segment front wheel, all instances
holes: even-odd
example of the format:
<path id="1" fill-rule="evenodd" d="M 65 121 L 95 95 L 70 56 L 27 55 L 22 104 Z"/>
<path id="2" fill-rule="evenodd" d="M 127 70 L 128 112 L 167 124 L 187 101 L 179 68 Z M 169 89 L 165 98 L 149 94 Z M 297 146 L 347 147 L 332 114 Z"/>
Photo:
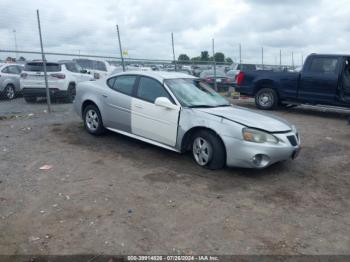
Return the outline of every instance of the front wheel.
<path id="1" fill-rule="evenodd" d="M 256 93 L 255 98 L 255 102 L 256 106 L 260 109 L 267 110 L 275 109 L 278 103 L 278 96 L 275 90 L 271 88 L 262 88 Z"/>
<path id="2" fill-rule="evenodd" d="M 14 86 L 11 84 L 10 84 L 6 86 L 5 91 L 5 95 L 6 99 L 11 100 L 15 98 L 16 91 L 15 90 Z"/>
<path id="3" fill-rule="evenodd" d="M 83 114 L 84 124 L 85 129 L 91 134 L 96 135 L 100 135 L 104 133 L 105 129 L 103 125 L 102 118 L 99 109 L 94 105 L 88 105 L 84 110 Z"/>
<path id="4" fill-rule="evenodd" d="M 225 148 L 222 142 L 218 136 L 212 132 L 204 130 L 201 130 L 194 135 L 192 142 L 192 154 L 195 161 L 198 165 L 214 170 L 216 169 L 220 169 L 224 167 L 226 163 L 226 157 Z"/>

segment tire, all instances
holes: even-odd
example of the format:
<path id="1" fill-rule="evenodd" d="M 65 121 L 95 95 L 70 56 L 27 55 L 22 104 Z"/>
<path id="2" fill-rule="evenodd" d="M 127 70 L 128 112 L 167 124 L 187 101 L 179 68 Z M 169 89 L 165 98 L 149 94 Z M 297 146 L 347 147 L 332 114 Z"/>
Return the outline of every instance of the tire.
<path id="1" fill-rule="evenodd" d="M 4 92 L 5 97 L 7 100 L 11 100 L 15 98 L 16 94 L 16 92 L 15 88 L 12 84 L 8 84 L 5 89 Z"/>
<path id="2" fill-rule="evenodd" d="M 69 88 L 68 86 L 66 101 L 69 103 L 72 103 L 74 101 L 76 93 L 75 85 L 73 84 L 69 84 Z"/>
<path id="3" fill-rule="evenodd" d="M 25 101 L 28 103 L 32 103 L 36 102 L 37 98 L 35 97 L 24 97 Z"/>
<path id="4" fill-rule="evenodd" d="M 278 103 L 278 96 L 275 90 L 271 88 L 262 88 L 256 93 L 255 98 L 255 103 L 257 107 L 258 108 L 264 110 L 271 110 L 277 107 Z"/>
<path id="5" fill-rule="evenodd" d="M 98 136 L 98 135 L 102 135 L 106 130 L 103 125 L 103 123 L 101 115 L 99 110 L 97 106 L 93 105 L 88 105 L 84 110 L 83 115 L 84 127 L 88 133 Z"/>
<path id="6" fill-rule="evenodd" d="M 192 155 L 196 163 L 200 166 L 214 170 L 223 168 L 226 164 L 226 153 L 225 148 L 221 140 L 217 135 L 212 132 L 205 130 L 200 130 L 193 136 L 192 140 Z"/>

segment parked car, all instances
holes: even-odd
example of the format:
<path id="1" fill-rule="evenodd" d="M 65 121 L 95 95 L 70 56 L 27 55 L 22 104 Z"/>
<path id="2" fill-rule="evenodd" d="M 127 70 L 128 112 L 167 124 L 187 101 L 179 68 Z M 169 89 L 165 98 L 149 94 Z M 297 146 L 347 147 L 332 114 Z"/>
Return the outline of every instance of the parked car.
<path id="1" fill-rule="evenodd" d="M 227 92 L 229 89 L 232 83 L 231 81 L 226 75 L 223 71 L 217 70 L 216 71 L 216 77 L 214 74 L 214 70 L 206 70 L 202 72 L 201 71 L 200 78 L 202 79 L 213 88 L 215 89 L 215 81 L 216 83 L 217 92 Z"/>
<path id="2" fill-rule="evenodd" d="M 116 67 L 111 65 L 109 62 L 101 60 L 97 60 L 89 59 L 77 58 L 79 59 L 73 59 L 73 61 L 77 62 L 82 68 L 87 70 L 88 73 L 92 75 L 96 79 L 98 79 L 109 76 L 116 68 Z"/>
<path id="3" fill-rule="evenodd" d="M 144 72 L 136 71 L 116 74 L 102 80 L 79 83 L 77 89 L 77 93 L 74 105 L 77 114 L 83 119 L 85 128 L 90 134 L 99 135 L 106 129 L 164 148 L 181 153 L 191 150 L 194 160 L 198 165 L 212 169 L 218 169 L 226 166 L 232 166 L 252 168 L 263 168 L 280 161 L 295 158 L 298 154 L 300 146 L 299 135 L 295 127 L 284 120 L 231 105 L 228 101 L 216 92 L 202 80 L 186 74 L 157 71 Z"/>
<path id="4" fill-rule="evenodd" d="M 23 68 L 23 66 L 16 64 L 4 64 L 0 66 L 0 98 L 10 99 L 9 100 L 13 99 L 17 96 L 16 95 L 20 93 L 20 74 Z"/>
<path id="5" fill-rule="evenodd" d="M 81 68 L 75 63 L 71 61 L 63 61 L 59 62 L 46 62 L 46 68 L 48 76 L 48 84 L 51 98 L 63 98 L 70 102 L 74 101 L 76 86 L 79 82 L 93 80 L 92 76 L 82 72 Z M 21 74 L 20 82 L 24 98 L 27 102 L 35 102 L 38 97 L 46 97 L 46 90 L 43 66 L 43 61 L 26 62 L 24 69 Z"/>
<path id="6" fill-rule="evenodd" d="M 307 57 L 301 72 L 266 72 L 262 71 L 248 72 L 242 71 L 237 78 L 237 85 L 236 90 L 242 94 L 249 96 L 255 97 L 256 106 L 261 109 L 275 109 L 279 104 L 292 105 L 305 104 L 350 107 L 350 55 L 330 55 L 312 54 Z"/>

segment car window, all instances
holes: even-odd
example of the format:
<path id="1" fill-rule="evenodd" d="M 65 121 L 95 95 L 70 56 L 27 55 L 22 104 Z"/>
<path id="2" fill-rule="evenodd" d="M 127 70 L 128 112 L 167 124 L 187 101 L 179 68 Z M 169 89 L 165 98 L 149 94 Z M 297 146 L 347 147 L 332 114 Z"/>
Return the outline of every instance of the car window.
<path id="1" fill-rule="evenodd" d="M 140 79 L 138 88 L 137 93 L 137 97 L 138 97 L 149 102 L 155 103 L 153 102 L 159 97 L 165 97 L 172 101 L 172 99 L 162 85 L 157 81 L 153 79 L 146 77 L 141 77 Z"/>
<path id="2" fill-rule="evenodd" d="M 338 59 L 336 58 L 329 58 L 320 57 L 316 58 L 313 58 L 313 59 L 310 66 L 310 72 L 319 73 L 335 73 L 337 67 L 338 61 Z"/>
<path id="3" fill-rule="evenodd" d="M 25 71 L 42 72 L 44 71 L 43 67 L 43 63 L 41 62 L 30 62 L 32 63 L 27 63 L 25 66 Z M 46 63 L 46 68 L 47 72 L 57 72 L 61 71 L 61 65 L 57 63 Z"/>
<path id="4" fill-rule="evenodd" d="M 5 71 L 3 70 L 2 72 L 10 74 L 20 74 L 20 72 L 17 67 L 18 66 L 9 66 L 5 68 L 7 70 Z"/>
<path id="5" fill-rule="evenodd" d="M 137 76 L 131 76 L 125 75 L 127 76 L 122 76 L 116 77 L 114 78 L 114 82 L 112 86 L 111 85 L 113 80 L 111 79 L 109 79 L 107 84 L 111 86 L 111 88 L 117 91 L 131 96 L 133 92 L 133 88 L 135 83 L 136 77 Z"/>
<path id="6" fill-rule="evenodd" d="M 23 66 L 16 66 L 18 70 L 19 73 L 21 73 L 23 69 Z"/>
<path id="7" fill-rule="evenodd" d="M 113 77 L 107 80 L 107 85 L 112 88 L 113 88 L 115 80 L 115 77 Z"/>
<path id="8" fill-rule="evenodd" d="M 94 65 L 96 70 L 104 71 L 108 71 L 107 70 L 105 63 L 99 61 L 95 61 L 95 65 Z"/>
<path id="9" fill-rule="evenodd" d="M 2 69 L 1 72 L 4 73 L 8 73 L 9 71 L 9 67 L 6 67 Z"/>
<path id="10" fill-rule="evenodd" d="M 65 65 L 68 71 L 76 73 L 79 73 L 80 72 L 79 68 L 78 68 L 76 63 L 65 63 Z"/>

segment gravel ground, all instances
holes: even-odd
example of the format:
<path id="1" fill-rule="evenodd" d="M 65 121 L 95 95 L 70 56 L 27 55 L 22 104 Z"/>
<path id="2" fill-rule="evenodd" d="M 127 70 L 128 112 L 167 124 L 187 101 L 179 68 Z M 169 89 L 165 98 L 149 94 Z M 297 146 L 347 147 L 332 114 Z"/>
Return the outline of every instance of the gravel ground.
<path id="1" fill-rule="evenodd" d="M 20 98 L 10 102 L 0 101 L 0 254 L 90 254 L 94 253 L 111 254 L 350 254 L 350 128 L 346 123 L 347 113 L 314 109 L 304 107 L 270 112 L 288 120 L 299 128 L 302 139 L 302 150 L 297 160 L 280 163 L 261 171 L 233 168 L 216 171 L 210 171 L 196 166 L 189 155 L 180 155 L 116 134 L 110 133 L 102 137 L 92 137 L 83 130 L 81 120 L 75 115 L 70 104 L 53 104 L 54 113 L 48 115 L 45 104 L 27 104 Z M 249 99 L 233 102 L 243 106 L 255 108 Z M 38 170 L 45 164 L 53 166 L 49 171 Z"/>

